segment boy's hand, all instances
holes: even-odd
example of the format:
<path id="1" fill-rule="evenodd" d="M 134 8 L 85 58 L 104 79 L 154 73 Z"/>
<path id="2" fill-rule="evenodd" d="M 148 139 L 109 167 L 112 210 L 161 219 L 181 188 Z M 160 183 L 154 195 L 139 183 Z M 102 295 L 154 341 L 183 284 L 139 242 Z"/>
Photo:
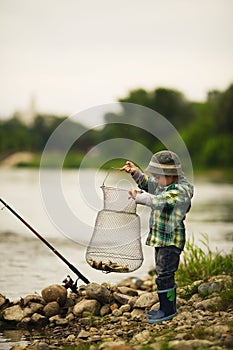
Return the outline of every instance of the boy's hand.
<path id="1" fill-rule="evenodd" d="M 124 171 L 133 175 L 138 169 L 134 164 L 135 163 L 133 163 L 129 161 L 127 161 L 125 165 L 121 168 L 120 167 L 120 171 Z"/>
<path id="2" fill-rule="evenodd" d="M 133 198 L 135 201 L 138 192 L 140 192 L 134 189 L 132 190 L 130 190 L 129 193 L 130 198 Z"/>

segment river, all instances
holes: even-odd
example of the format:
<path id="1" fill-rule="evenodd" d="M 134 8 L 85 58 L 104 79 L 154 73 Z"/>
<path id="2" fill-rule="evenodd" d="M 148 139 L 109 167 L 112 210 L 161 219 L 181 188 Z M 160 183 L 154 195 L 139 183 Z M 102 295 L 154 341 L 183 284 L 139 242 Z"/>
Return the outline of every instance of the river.
<path id="1" fill-rule="evenodd" d="M 153 250 L 143 244 L 144 260 L 143 265 L 136 271 L 132 273 L 114 274 L 115 273 L 105 274 L 92 268 L 85 262 L 85 253 L 87 244 L 92 235 L 97 213 L 103 206 L 102 193 L 100 187 L 106 176 L 106 172 L 98 172 L 94 170 L 63 170 L 62 175 L 62 180 L 64 195 L 67 205 L 74 216 L 78 217 L 75 229 L 78 235 L 74 236 L 72 224 L 66 217 L 62 218 L 63 227 L 59 227 L 48 215 L 46 205 L 42 199 L 39 170 L 17 169 L 7 169 L 2 168 L 0 172 L 0 197 L 18 213 L 87 278 L 93 282 L 105 282 L 116 283 L 129 276 L 135 276 L 143 278 L 153 265 Z M 20 221 L 6 208 L 1 205 L 0 218 L 0 293 L 12 300 L 34 293 L 40 293 L 43 288 L 51 284 L 60 284 L 67 275 L 75 276 L 63 262 Z M 208 236 L 210 249 L 214 251 L 218 249 L 224 253 L 229 253 L 233 246 L 233 185 L 225 183 L 215 183 L 201 179 L 195 179 L 195 192 L 191 210 L 186 217 L 187 239 L 194 237 L 195 243 L 200 246 L 203 233 Z M 109 185 L 130 188 L 135 185 L 129 175 L 115 172 L 107 180 Z M 148 229 L 148 220 L 149 210 L 138 207 L 138 213 L 141 219 L 141 225 L 142 243 L 144 243 Z M 48 178 L 55 176 L 55 172 L 50 172 Z M 55 202 L 55 213 L 60 204 Z"/>

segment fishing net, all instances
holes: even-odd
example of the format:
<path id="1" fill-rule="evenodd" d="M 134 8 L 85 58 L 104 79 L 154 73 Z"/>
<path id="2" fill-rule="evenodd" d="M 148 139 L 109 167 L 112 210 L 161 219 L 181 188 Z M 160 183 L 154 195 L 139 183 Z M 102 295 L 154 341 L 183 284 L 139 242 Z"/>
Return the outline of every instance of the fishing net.
<path id="1" fill-rule="evenodd" d="M 98 212 L 93 233 L 86 252 L 86 259 L 89 265 L 94 268 L 106 272 L 117 272 L 122 273 L 131 272 L 139 268 L 143 261 L 143 256 L 141 243 L 140 224 L 140 219 L 136 212 L 136 201 L 129 197 L 128 190 L 105 186 L 104 183 L 102 187 L 104 202 L 104 209 Z"/>

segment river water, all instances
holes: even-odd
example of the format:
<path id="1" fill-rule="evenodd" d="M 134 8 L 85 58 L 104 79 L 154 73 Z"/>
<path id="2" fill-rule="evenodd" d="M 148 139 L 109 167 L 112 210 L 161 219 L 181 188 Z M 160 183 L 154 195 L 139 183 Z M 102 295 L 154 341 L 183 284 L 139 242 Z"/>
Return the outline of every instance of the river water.
<path id="1" fill-rule="evenodd" d="M 58 226 L 55 219 L 48 216 L 47 202 L 42 200 L 39 170 L 17 169 L 1 169 L 0 173 L 0 197 L 18 213 L 87 278 L 91 281 L 99 283 L 104 282 L 116 283 L 123 279 L 132 275 L 143 278 L 153 265 L 153 250 L 143 244 L 144 260 L 143 265 L 135 272 L 128 274 L 105 274 L 90 267 L 85 260 L 85 253 L 87 244 L 92 234 L 97 213 L 103 206 L 102 193 L 100 187 L 107 173 L 94 170 L 66 170 L 62 172 L 62 188 L 67 206 L 77 220 L 72 223 L 60 210 L 58 202 L 54 201 L 54 212 L 59 211 Z M 12 300 L 34 293 L 40 293 L 43 288 L 51 284 L 60 284 L 67 275 L 75 276 L 63 262 L 21 222 L 6 208 L 1 205 L 0 218 L 0 293 Z M 224 253 L 229 253 L 233 246 L 233 184 L 215 183 L 202 179 L 195 179 L 195 192 L 191 210 L 186 219 L 187 239 L 194 237 L 195 243 L 200 246 L 204 234 L 208 235 L 210 249 L 214 251 L 218 249 Z M 130 188 L 135 185 L 129 175 L 115 172 L 108 179 L 108 185 L 112 185 L 126 188 Z M 144 243 L 148 229 L 148 222 L 149 210 L 138 206 L 138 211 L 141 221 L 142 244 Z M 51 182 L 50 188 L 52 188 L 56 174 L 51 171 L 48 176 Z M 0 334 L 0 343 L 6 341 L 6 336 Z"/>

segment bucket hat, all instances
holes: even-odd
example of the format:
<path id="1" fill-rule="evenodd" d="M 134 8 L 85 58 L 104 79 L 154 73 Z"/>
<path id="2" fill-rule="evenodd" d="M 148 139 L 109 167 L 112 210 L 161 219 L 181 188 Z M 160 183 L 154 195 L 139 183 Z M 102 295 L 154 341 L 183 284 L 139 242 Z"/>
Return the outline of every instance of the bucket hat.
<path id="1" fill-rule="evenodd" d="M 160 175 L 175 176 L 182 175 L 183 171 L 182 172 L 181 162 L 179 157 L 176 153 L 166 150 L 155 153 L 154 155 L 153 155 L 147 168 L 146 169 L 147 172 L 154 174 Z"/>

